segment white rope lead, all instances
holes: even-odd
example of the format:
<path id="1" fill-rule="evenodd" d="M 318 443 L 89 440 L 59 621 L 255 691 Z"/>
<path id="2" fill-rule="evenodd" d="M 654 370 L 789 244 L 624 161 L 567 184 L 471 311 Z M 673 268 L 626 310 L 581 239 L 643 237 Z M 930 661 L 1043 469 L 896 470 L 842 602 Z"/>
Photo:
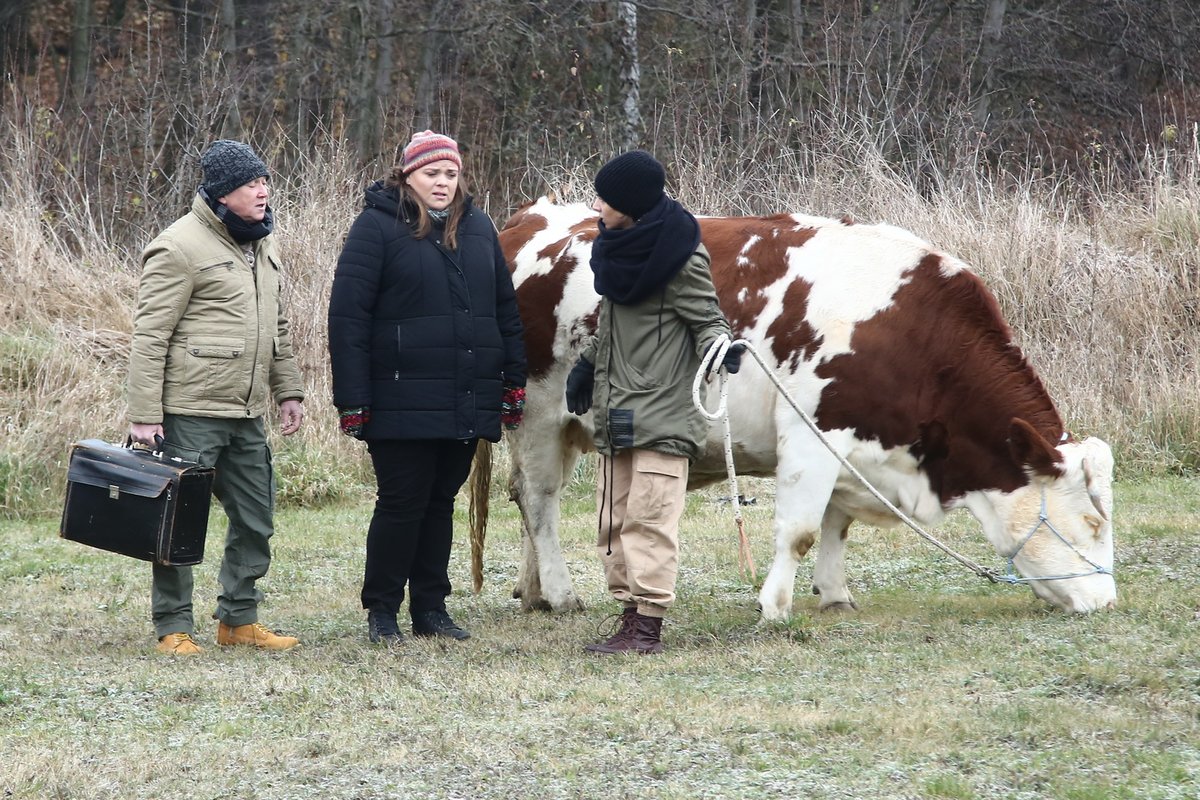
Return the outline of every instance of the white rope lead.
<path id="1" fill-rule="evenodd" d="M 839 463 L 893 514 L 916 533 L 975 573 L 993 582 L 1014 583 L 1011 579 L 981 566 L 950 548 L 928 533 L 880 493 L 844 456 L 839 453 L 809 415 L 801 409 L 751 343 L 744 339 L 732 340 L 722 333 L 710 346 L 704 357 L 693 381 L 693 401 L 696 408 L 710 421 L 723 420 L 726 464 L 729 477 L 733 507 L 739 535 L 739 557 L 748 560 L 753 572 L 753 565 L 741 515 L 732 452 L 731 434 L 728 410 L 728 388 L 723 369 L 721 370 L 720 397 L 716 412 L 710 412 L 704 406 L 700 391 L 701 384 L 714 365 L 719 365 L 732 344 L 743 344 L 782 396 Z"/>
<path id="2" fill-rule="evenodd" d="M 731 502 L 738 533 L 739 549 L 739 574 L 748 575 L 752 582 L 758 579 L 741 511 L 740 498 L 734 467 L 730 421 L 727 409 L 728 395 L 728 384 L 725 370 L 720 365 L 727 351 L 735 343 L 723 333 L 715 340 L 706 353 L 693 381 L 693 403 L 709 421 L 723 420 L 723 431 L 724 451 L 730 490 Z M 714 366 L 718 368 L 720 384 L 718 411 L 711 413 L 704 407 L 700 394 L 701 383 L 711 372 Z"/>

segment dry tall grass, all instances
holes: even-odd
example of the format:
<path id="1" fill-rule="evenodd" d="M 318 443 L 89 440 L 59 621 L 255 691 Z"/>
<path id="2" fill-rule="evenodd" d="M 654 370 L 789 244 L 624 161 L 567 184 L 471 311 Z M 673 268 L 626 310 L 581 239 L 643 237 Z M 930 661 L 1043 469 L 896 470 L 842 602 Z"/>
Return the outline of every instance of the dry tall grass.
<path id="1" fill-rule="evenodd" d="M 1200 281 L 1200 162 L 1195 131 L 1183 151 L 1148 153 L 1142 180 L 1120 184 L 1101 174 L 1087 187 L 1049 178 L 1031 166 L 944 173 L 896 167 L 888 161 L 886 133 L 847 125 L 803 152 L 781 150 L 765 129 L 755 152 L 732 152 L 701 128 L 691 140 L 664 142 L 658 153 L 668 163 L 677 197 L 698 212 L 718 215 L 796 211 L 900 224 L 972 264 L 995 292 L 1026 351 L 1076 433 L 1102 435 L 1115 446 L 1122 472 L 1190 471 L 1200 465 L 1197 304 Z M 115 440 L 124 434 L 123 382 L 141 246 L 185 209 L 133 194 L 120 204 L 98 204 L 73 180 L 69 165 L 49 162 L 35 125 L 10 119 L 0 133 L 0 344 L 0 420 L 6 436 L 0 455 L 0 516 L 52 512 L 59 504 L 68 443 L 91 435 Z M 287 298 L 297 351 L 309 386 L 309 423 L 303 435 L 278 443 L 284 500 L 315 502 L 357 491 L 366 481 L 361 449 L 337 434 L 329 390 L 324 331 L 325 305 L 336 256 L 368 178 L 342 147 L 309 154 L 295 172 L 274 176 L 278 239 L 287 264 Z M 590 200 L 590 178 L 602 157 L 576 158 L 547 150 L 503 186 L 504 196 L 481 191 L 480 202 L 499 224 L 519 204 L 548 189 L 567 200 Z M 172 185 L 196 182 L 197 175 L 172 176 Z"/>

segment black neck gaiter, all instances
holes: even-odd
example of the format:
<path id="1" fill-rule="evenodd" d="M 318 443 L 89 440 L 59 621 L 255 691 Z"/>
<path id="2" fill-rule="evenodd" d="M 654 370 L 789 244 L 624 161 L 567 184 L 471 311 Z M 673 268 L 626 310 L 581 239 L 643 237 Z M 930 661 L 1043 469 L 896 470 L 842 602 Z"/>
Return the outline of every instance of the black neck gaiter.
<path id="1" fill-rule="evenodd" d="M 700 229 L 695 217 L 674 200 L 665 196 L 652 210 L 638 219 L 632 227 L 613 230 L 600 223 L 600 234 L 593 243 L 590 264 L 594 274 L 594 286 L 597 293 L 621 305 L 632 305 L 640 302 L 665 286 L 685 265 L 700 243 Z"/>

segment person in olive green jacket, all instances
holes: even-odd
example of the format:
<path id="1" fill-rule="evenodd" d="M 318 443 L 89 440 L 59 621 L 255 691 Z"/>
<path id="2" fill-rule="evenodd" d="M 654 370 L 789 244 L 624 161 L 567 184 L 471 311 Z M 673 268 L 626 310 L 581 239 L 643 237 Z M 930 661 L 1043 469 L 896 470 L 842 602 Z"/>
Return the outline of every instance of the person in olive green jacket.
<path id="1" fill-rule="evenodd" d="M 286 651 L 300 643 L 295 637 L 277 635 L 258 622 L 257 607 L 263 596 L 255 583 L 269 570 L 275 482 L 263 418 L 271 404 L 278 404 L 282 434 L 291 435 L 300 429 L 304 416 L 302 380 L 293 355 L 288 322 L 280 307 L 280 261 L 269 235 L 273 229 L 266 164 L 244 143 L 219 139 L 201 157 L 203 180 L 189 212 L 165 230 L 145 248 L 134 322 L 128 380 L 129 435 L 133 441 L 157 447 L 157 436 L 179 455 L 216 468 L 213 490 L 230 519 L 219 576 L 221 588 L 216 611 L 218 644 Z M 191 656 L 202 651 L 194 639 L 192 568 L 153 565 L 151 610 L 160 653 Z"/>
<path id="2" fill-rule="evenodd" d="M 578 415 L 594 409 L 595 443 L 600 454 L 598 467 L 599 549 L 611 595 L 623 605 L 620 627 L 610 639 L 584 648 L 593 653 L 656 653 L 662 651 L 661 630 L 664 614 L 674 601 L 678 561 L 678 525 L 684 506 L 689 464 L 700 454 L 708 423 L 692 404 L 691 385 L 704 353 L 716 338 L 731 329 L 718 304 L 697 220 L 678 203 L 664 194 L 665 170 L 651 154 L 633 150 L 608 161 L 595 176 L 599 233 L 590 251 L 595 288 L 602 297 L 596 330 L 567 379 L 567 408 Z M 722 364 L 730 372 L 737 372 L 744 345 L 730 347 Z"/>

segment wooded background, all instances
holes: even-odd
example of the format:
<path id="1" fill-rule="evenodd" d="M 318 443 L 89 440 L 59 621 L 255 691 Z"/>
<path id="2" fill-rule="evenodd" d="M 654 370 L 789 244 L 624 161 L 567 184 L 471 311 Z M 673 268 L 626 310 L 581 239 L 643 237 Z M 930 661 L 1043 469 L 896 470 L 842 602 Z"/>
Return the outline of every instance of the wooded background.
<path id="1" fill-rule="evenodd" d="M 221 136 L 250 139 L 282 170 L 329 141 L 348 141 L 363 165 L 388 164 L 413 131 L 431 127 L 455 135 L 467 151 L 472 187 L 495 193 L 509 208 L 537 192 L 538 170 L 548 162 L 602 159 L 623 147 L 643 145 L 667 160 L 684 141 L 702 139 L 729 154 L 729 165 L 801 151 L 848 127 L 884 143 L 885 158 L 911 177 L 1006 166 L 1083 175 L 1096 171 L 1136 179 L 1147 153 L 1192 141 L 1200 115 L 1200 4 L 1193 0 L 705 0 L 117 0 L 5 0 L 0 10 L 0 64 L 5 65 L 5 105 L 20 121 L 34 124 L 42 144 L 57 157 L 48 161 L 133 222 L 145 203 L 168 201 L 170 219 L 194 190 L 197 154 L 206 142 Z"/>
<path id="2" fill-rule="evenodd" d="M 894 0 L 874 3 L 803 0 L 556 0 L 0 0 L 0 297 L 0 517 L 58 513 L 70 441 L 125 437 L 124 383 L 141 248 L 188 207 L 200 178 L 198 155 L 215 137 L 241 137 L 269 162 L 293 342 L 308 388 L 306 434 L 277 443 L 283 501 L 313 503 L 350 496 L 373 483 L 359 444 L 339 433 L 330 393 L 325 324 L 332 268 L 368 181 L 387 173 L 410 134 L 429 126 L 454 135 L 464 148 L 466 178 L 479 206 L 501 226 L 513 210 L 550 190 L 564 201 L 592 202 L 591 176 L 604 160 L 632 144 L 650 148 L 668 166 L 668 190 L 695 213 L 726 215 L 795 212 L 897 224 L 966 261 L 991 287 L 1019 342 L 1077 435 L 1101 435 L 1115 448 L 1120 474 L 1200 471 L 1200 8 L 1198 0 Z"/>

